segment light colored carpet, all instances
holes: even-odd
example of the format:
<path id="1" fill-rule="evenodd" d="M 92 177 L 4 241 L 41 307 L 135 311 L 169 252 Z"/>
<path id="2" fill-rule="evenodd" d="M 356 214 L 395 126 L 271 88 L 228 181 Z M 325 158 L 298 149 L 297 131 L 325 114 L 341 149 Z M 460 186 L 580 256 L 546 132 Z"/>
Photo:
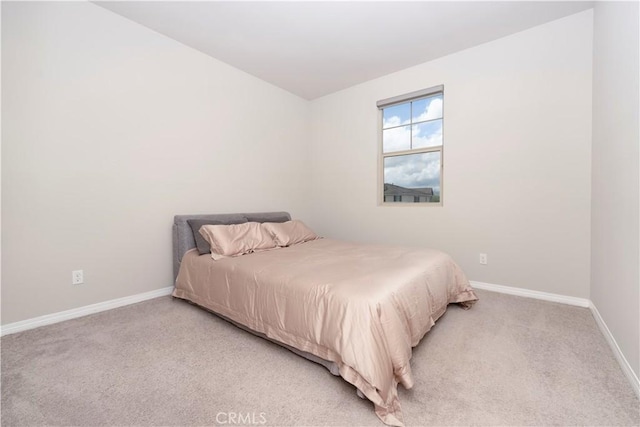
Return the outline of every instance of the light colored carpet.
<path id="1" fill-rule="evenodd" d="M 69 425 L 85 426 L 130 425 L 230 425 L 229 413 L 242 414 L 234 419 L 246 425 L 266 421 L 266 425 L 383 425 L 374 414 L 372 404 L 357 397 L 353 387 L 319 366 L 267 341 L 254 336 L 201 309 L 167 296 L 138 304 L 5 337 L 1 341 L 2 426 Z M 406 425 L 640 425 L 640 404 L 587 309 L 480 291 L 480 301 L 468 312 L 453 305 L 414 351 L 412 363 L 416 386 L 408 391 L 399 387 Z"/>

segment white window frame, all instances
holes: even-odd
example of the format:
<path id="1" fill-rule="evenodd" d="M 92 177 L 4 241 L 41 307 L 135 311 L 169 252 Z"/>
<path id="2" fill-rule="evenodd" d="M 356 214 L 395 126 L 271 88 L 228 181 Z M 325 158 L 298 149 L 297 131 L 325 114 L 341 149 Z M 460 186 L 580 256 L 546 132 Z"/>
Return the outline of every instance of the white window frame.
<path id="1" fill-rule="evenodd" d="M 444 183 L 443 179 L 444 159 L 444 130 L 445 126 L 444 99 L 444 86 L 440 85 L 429 88 L 377 101 L 378 115 L 378 186 L 377 190 L 378 194 L 378 206 L 409 206 L 413 207 L 438 206 L 443 206 Z M 428 147 L 384 153 L 383 148 L 383 109 L 386 108 L 415 101 L 432 96 L 438 94 L 442 94 L 443 103 L 442 124 L 442 145 L 433 147 Z M 391 157 L 412 154 L 431 153 L 434 152 L 440 152 L 440 187 L 439 202 L 403 203 L 405 202 L 385 202 L 384 197 L 384 158 Z"/>

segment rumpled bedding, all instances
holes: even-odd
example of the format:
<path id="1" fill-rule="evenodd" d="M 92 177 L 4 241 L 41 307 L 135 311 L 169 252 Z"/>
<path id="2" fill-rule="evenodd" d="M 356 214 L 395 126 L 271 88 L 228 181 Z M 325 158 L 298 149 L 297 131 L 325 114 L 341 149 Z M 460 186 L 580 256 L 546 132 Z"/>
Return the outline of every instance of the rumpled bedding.
<path id="1" fill-rule="evenodd" d="M 214 261 L 207 255 L 200 256 L 196 250 L 188 251 L 183 258 L 173 296 L 188 300 L 224 316 L 272 339 L 336 363 L 343 378 L 358 388 L 374 405 L 377 416 L 387 425 L 403 426 L 403 417 L 397 389 L 399 383 L 409 390 L 413 385 L 410 361 L 412 349 L 431 328 L 450 303 L 461 303 L 466 309 L 478 300 L 464 274 L 449 255 L 436 250 L 357 244 L 324 238 L 283 248 Z"/>

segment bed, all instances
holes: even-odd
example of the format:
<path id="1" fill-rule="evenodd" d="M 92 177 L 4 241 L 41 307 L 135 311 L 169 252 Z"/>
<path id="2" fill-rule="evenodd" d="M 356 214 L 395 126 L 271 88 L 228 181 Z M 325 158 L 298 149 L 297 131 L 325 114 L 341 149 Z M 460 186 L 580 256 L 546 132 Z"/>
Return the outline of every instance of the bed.
<path id="1" fill-rule="evenodd" d="M 290 222 L 291 216 L 285 212 L 267 212 L 215 215 L 177 215 L 174 219 L 174 270 L 176 281 L 173 296 L 201 306 L 245 329 L 276 342 L 305 357 L 323 365 L 352 384 L 374 404 L 376 415 L 387 425 L 403 425 L 403 417 L 397 391 L 398 383 L 409 389 L 413 384 L 410 362 L 412 349 L 431 328 L 450 303 L 458 303 L 468 309 L 477 299 L 463 272 L 449 256 L 437 250 L 377 245 L 365 245 L 324 238 L 318 238 L 285 247 L 216 260 L 209 255 L 199 253 L 189 220 L 263 223 Z"/>

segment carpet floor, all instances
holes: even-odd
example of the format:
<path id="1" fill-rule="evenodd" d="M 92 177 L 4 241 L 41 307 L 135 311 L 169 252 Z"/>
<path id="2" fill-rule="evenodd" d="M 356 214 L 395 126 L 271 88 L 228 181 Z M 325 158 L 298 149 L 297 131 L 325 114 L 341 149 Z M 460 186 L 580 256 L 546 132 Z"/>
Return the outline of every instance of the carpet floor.
<path id="1" fill-rule="evenodd" d="M 357 397 L 354 387 L 317 365 L 267 341 L 254 336 L 205 311 L 180 300 L 165 297 L 8 336 L 1 338 L 1 426 L 117 426 L 288 425 L 331 426 L 353 425 L 384 426 L 374 414 L 372 404 Z M 640 425 L 640 404 L 588 309 L 478 290 L 479 302 L 468 312 L 453 305 L 413 351 L 412 366 L 415 382 L 413 390 L 400 389 L 400 397 L 407 426 L 428 425 Z"/>

